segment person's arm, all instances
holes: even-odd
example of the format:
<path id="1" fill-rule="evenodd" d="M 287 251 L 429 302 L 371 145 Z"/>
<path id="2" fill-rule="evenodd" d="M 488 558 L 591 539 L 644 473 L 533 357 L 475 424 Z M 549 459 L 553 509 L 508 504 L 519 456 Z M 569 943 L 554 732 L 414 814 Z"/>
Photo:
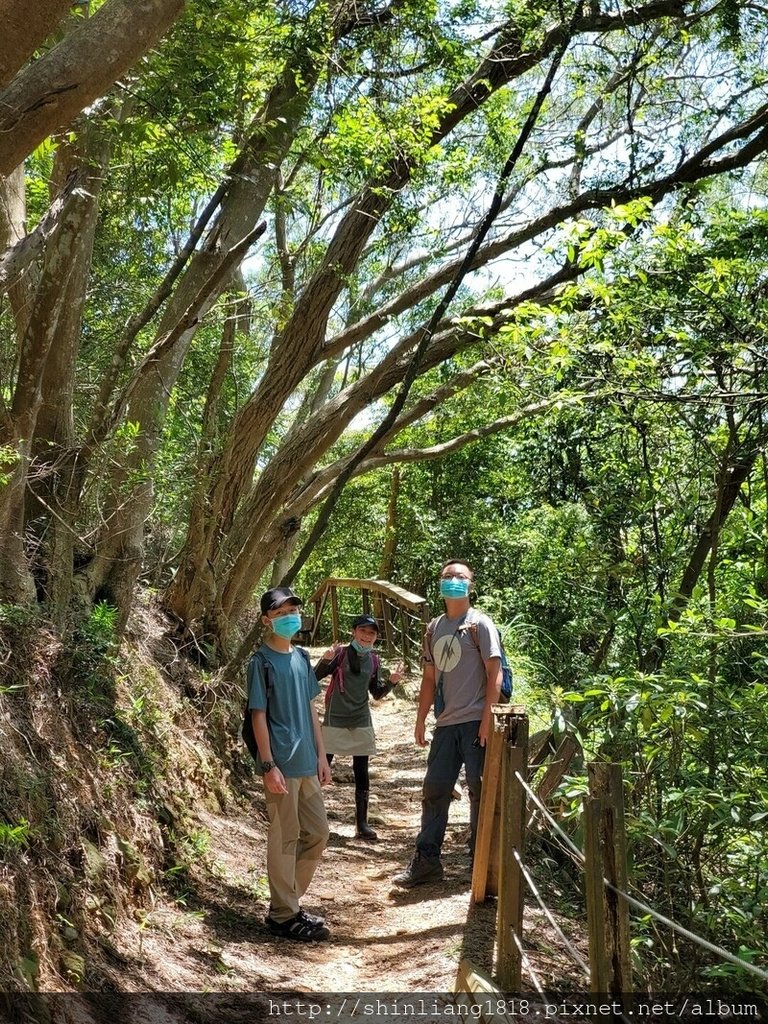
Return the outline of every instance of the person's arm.
<path id="1" fill-rule="evenodd" d="M 312 718 L 313 728 L 317 752 L 317 773 L 321 786 L 324 786 L 331 782 L 331 768 L 327 761 L 322 732 L 318 714 L 314 703 L 310 703 Z"/>
<path id="2" fill-rule="evenodd" d="M 315 676 L 318 681 L 331 674 L 335 657 L 338 653 L 339 649 L 342 645 L 338 642 L 334 642 L 330 648 L 323 654 L 314 668 L 314 672 Z"/>
<path id="3" fill-rule="evenodd" d="M 372 677 L 369 683 L 369 691 L 375 701 L 378 701 L 390 693 L 393 688 L 401 682 L 404 676 L 404 667 L 402 661 L 398 661 L 391 670 L 379 662 L 377 671 Z"/>
<path id="4" fill-rule="evenodd" d="M 423 666 L 422 679 L 419 694 L 417 714 L 414 736 L 416 744 L 423 747 L 427 745 L 426 734 L 426 718 L 434 702 L 436 688 L 435 671 L 435 664 L 425 662 Z"/>
<path id="5" fill-rule="evenodd" d="M 483 659 L 486 673 L 486 681 L 485 702 L 482 717 L 478 734 L 478 738 L 481 746 L 486 746 L 491 727 L 491 705 L 499 702 L 500 698 L 502 680 L 501 663 L 500 657 L 491 657 L 487 659 Z"/>
<path id="6" fill-rule="evenodd" d="M 266 709 L 251 709 L 251 718 L 254 734 L 262 762 L 269 762 L 273 761 L 271 746 L 266 714 Z M 265 788 L 274 794 L 286 794 L 288 791 L 285 783 L 285 779 L 279 767 L 275 765 L 271 770 L 263 775 Z"/>

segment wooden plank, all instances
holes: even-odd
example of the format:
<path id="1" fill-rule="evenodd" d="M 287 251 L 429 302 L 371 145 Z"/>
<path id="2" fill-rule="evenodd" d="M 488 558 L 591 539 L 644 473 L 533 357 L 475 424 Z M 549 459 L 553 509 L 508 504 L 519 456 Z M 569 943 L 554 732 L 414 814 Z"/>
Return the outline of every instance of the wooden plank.
<path id="1" fill-rule="evenodd" d="M 424 619 L 426 609 L 427 622 L 429 617 L 426 598 L 408 591 L 390 582 L 376 579 L 342 578 L 331 577 L 323 581 L 309 600 L 314 601 L 321 593 L 325 587 L 347 587 L 353 589 L 367 590 L 373 593 L 377 593 L 387 596 L 396 603 L 401 604 L 408 608 Z"/>
<path id="2" fill-rule="evenodd" d="M 405 608 L 401 604 L 399 612 L 400 623 L 402 635 L 402 651 L 404 664 L 406 669 L 410 670 L 412 663 L 410 638 L 408 634 L 408 626 Z"/>
<path id="3" fill-rule="evenodd" d="M 580 744 L 574 735 L 567 732 L 563 739 L 558 746 L 551 762 L 544 773 L 536 788 L 536 795 L 542 803 L 546 803 L 550 795 L 558 786 L 571 764 L 575 755 L 580 748 Z M 529 827 L 536 812 L 534 807 L 528 821 Z"/>
<path id="4" fill-rule="evenodd" d="M 340 638 L 339 613 L 338 608 L 338 597 L 335 585 L 332 582 L 330 588 L 333 642 L 338 641 Z"/>
<path id="5" fill-rule="evenodd" d="M 479 1020 L 498 1022 L 498 1024 L 518 1024 L 517 1018 L 511 1016 L 506 1012 L 495 1012 L 496 1008 L 506 1003 L 506 995 L 480 967 L 463 958 L 459 965 L 454 991 L 457 995 L 456 1002 L 458 1006 L 469 1008 L 469 1013 L 459 1015 L 461 1020 Z"/>
<path id="6" fill-rule="evenodd" d="M 599 837 L 601 861 L 601 883 L 604 878 L 618 889 L 627 892 L 627 873 L 626 834 L 624 815 L 622 772 L 620 764 L 592 763 L 588 765 L 589 794 L 600 803 Z M 608 987 L 599 990 L 617 997 L 632 990 L 629 911 L 628 904 L 615 891 L 601 884 L 601 911 L 603 916 L 608 970 Z"/>
<path id="7" fill-rule="evenodd" d="M 315 608 L 314 622 L 310 639 L 310 644 L 314 645 L 321 619 L 327 599 L 328 593 L 328 588 L 324 587 L 316 592 L 316 596 L 312 598 Z"/>
<path id="8" fill-rule="evenodd" d="M 554 747 L 551 742 L 553 734 L 551 727 L 535 734 L 530 738 L 529 753 L 529 768 L 540 765 L 546 758 L 549 753 L 554 753 Z"/>
<path id="9" fill-rule="evenodd" d="M 585 839 L 584 844 L 585 868 L 585 890 L 588 932 L 590 973 L 590 988 L 593 993 L 609 993 L 609 965 L 607 961 L 607 951 L 605 929 L 605 918 L 603 912 L 603 881 L 599 831 L 602 812 L 601 800 L 591 797 L 585 797 L 584 802 Z"/>
<path id="10" fill-rule="evenodd" d="M 394 637 L 394 633 L 391 618 L 391 607 L 386 598 L 382 598 L 381 604 L 385 638 L 386 648 L 388 656 L 393 656 L 397 650 Z"/>
<path id="11" fill-rule="evenodd" d="M 500 833 L 500 790 L 502 749 L 507 717 L 512 714 L 515 706 L 509 705 L 494 705 L 492 719 L 493 725 L 486 749 L 474 857 L 472 881 L 472 900 L 476 903 L 484 902 L 488 895 L 495 895 L 498 890 L 495 878 L 489 885 L 489 871 L 492 847 L 495 839 L 497 847 Z"/>
<path id="12" fill-rule="evenodd" d="M 504 852 L 503 870 L 500 872 L 497 921 L 497 965 L 496 974 L 503 990 L 507 992 L 520 992 L 522 979 L 522 952 L 513 938 L 513 932 L 523 942 L 524 881 L 520 865 L 512 853 L 515 849 L 523 861 L 524 857 L 527 809 L 527 795 L 518 777 L 527 779 L 527 763 L 529 722 L 526 714 L 515 714 L 508 718 L 503 748 L 502 765 L 502 805 L 500 847 Z"/>

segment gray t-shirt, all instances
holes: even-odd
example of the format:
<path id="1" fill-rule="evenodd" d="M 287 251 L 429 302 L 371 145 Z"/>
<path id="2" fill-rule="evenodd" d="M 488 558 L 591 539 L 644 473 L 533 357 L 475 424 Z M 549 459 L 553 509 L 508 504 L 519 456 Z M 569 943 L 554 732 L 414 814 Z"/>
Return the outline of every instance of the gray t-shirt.
<path id="1" fill-rule="evenodd" d="M 485 704 L 487 677 L 484 660 L 502 657 L 498 632 L 490 617 L 471 608 L 466 615 L 450 619 L 444 614 L 437 619 L 432 635 L 427 631 L 424 640 L 422 659 L 426 664 L 434 664 L 436 685 L 442 679 L 443 709 L 436 719 L 436 727 L 481 720 Z M 469 629 L 469 624 L 477 624 L 475 639 Z"/>
<path id="2" fill-rule="evenodd" d="M 260 649 L 260 656 L 253 655 L 249 663 L 247 676 L 249 697 L 248 705 L 250 709 L 266 710 L 272 755 L 285 778 L 313 776 L 317 773 L 317 751 L 310 703 L 321 691 L 307 657 L 301 650 L 293 647 L 289 653 L 277 652 L 265 644 Z M 261 657 L 267 661 L 270 686 L 269 699 Z"/>

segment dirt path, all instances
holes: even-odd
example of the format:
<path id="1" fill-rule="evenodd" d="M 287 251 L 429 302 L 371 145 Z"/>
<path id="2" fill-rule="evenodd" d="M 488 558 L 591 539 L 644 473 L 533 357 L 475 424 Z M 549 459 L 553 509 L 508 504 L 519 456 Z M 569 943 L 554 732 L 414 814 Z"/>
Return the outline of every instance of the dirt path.
<path id="1" fill-rule="evenodd" d="M 379 755 L 371 761 L 371 820 L 380 835 L 378 843 L 354 839 L 354 787 L 349 757 L 334 761 L 334 782 L 325 793 L 332 835 L 319 870 L 303 903 L 308 910 L 323 913 L 332 932 L 329 943 L 299 944 L 269 936 L 263 921 L 269 903 L 265 867 L 266 818 L 260 786 L 255 794 L 251 814 L 229 815 L 201 814 L 201 822 L 211 836 L 207 857 L 214 867 L 183 904 L 156 906 L 131 935 L 124 934 L 121 952 L 129 952 L 130 968 L 121 972 L 123 986 L 135 991 L 194 992 L 402 993 L 452 991 L 460 959 L 465 956 L 487 969 L 491 967 L 495 921 L 495 904 L 470 908 L 470 874 L 467 848 L 468 806 L 466 798 L 454 801 L 443 853 L 445 880 L 406 892 L 391 885 L 392 876 L 409 860 L 420 817 L 420 789 L 427 755 L 413 744 L 414 701 L 391 696 L 373 708 Z"/>

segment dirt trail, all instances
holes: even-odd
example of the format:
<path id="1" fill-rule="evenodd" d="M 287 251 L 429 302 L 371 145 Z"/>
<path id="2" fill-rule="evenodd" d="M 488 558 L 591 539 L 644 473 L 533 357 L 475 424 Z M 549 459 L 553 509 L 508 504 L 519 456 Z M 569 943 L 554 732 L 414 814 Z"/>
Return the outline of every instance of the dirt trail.
<path id="1" fill-rule="evenodd" d="M 182 905 L 157 905 L 132 934 L 124 934 L 121 949 L 128 961 L 121 972 L 122 987 L 136 991 L 193 992 L 403 993 L 452 991 L 460 959 L 465 956 L 487 969 L 491 966 L 495 923 L 495 903 L 470 908 L 470 874 L 467 848 L 468 806 L 466 798 L 454 801 L 443 853 L 446 879 L 407 892 L 392 886 L 391 877 L 409 860 L 420 817 L 420 791 L 427 755 L 413 744 L 414 705 L 411 699 L 391 696 L 373 707 L 379 753 L 371 762 L 371 820 L 379 834 L 379 842 L 365 842 L 354 838 L 354 788 L 350 757 L 334 760 L 334 782 L 325 792 L 332 835 L 319 870 L 303 903 L 307 910 L 324 913 L 331 931 L 331 941 L 317 944 L 298 944 L 269 936 L 263 921 L 269 903 L 265 866 L 266 818 L 260 784 L 255 791 L 251 814 L 201 814 L 201 822 L 211 835 L 207 856 L 215 868 Z"/>

